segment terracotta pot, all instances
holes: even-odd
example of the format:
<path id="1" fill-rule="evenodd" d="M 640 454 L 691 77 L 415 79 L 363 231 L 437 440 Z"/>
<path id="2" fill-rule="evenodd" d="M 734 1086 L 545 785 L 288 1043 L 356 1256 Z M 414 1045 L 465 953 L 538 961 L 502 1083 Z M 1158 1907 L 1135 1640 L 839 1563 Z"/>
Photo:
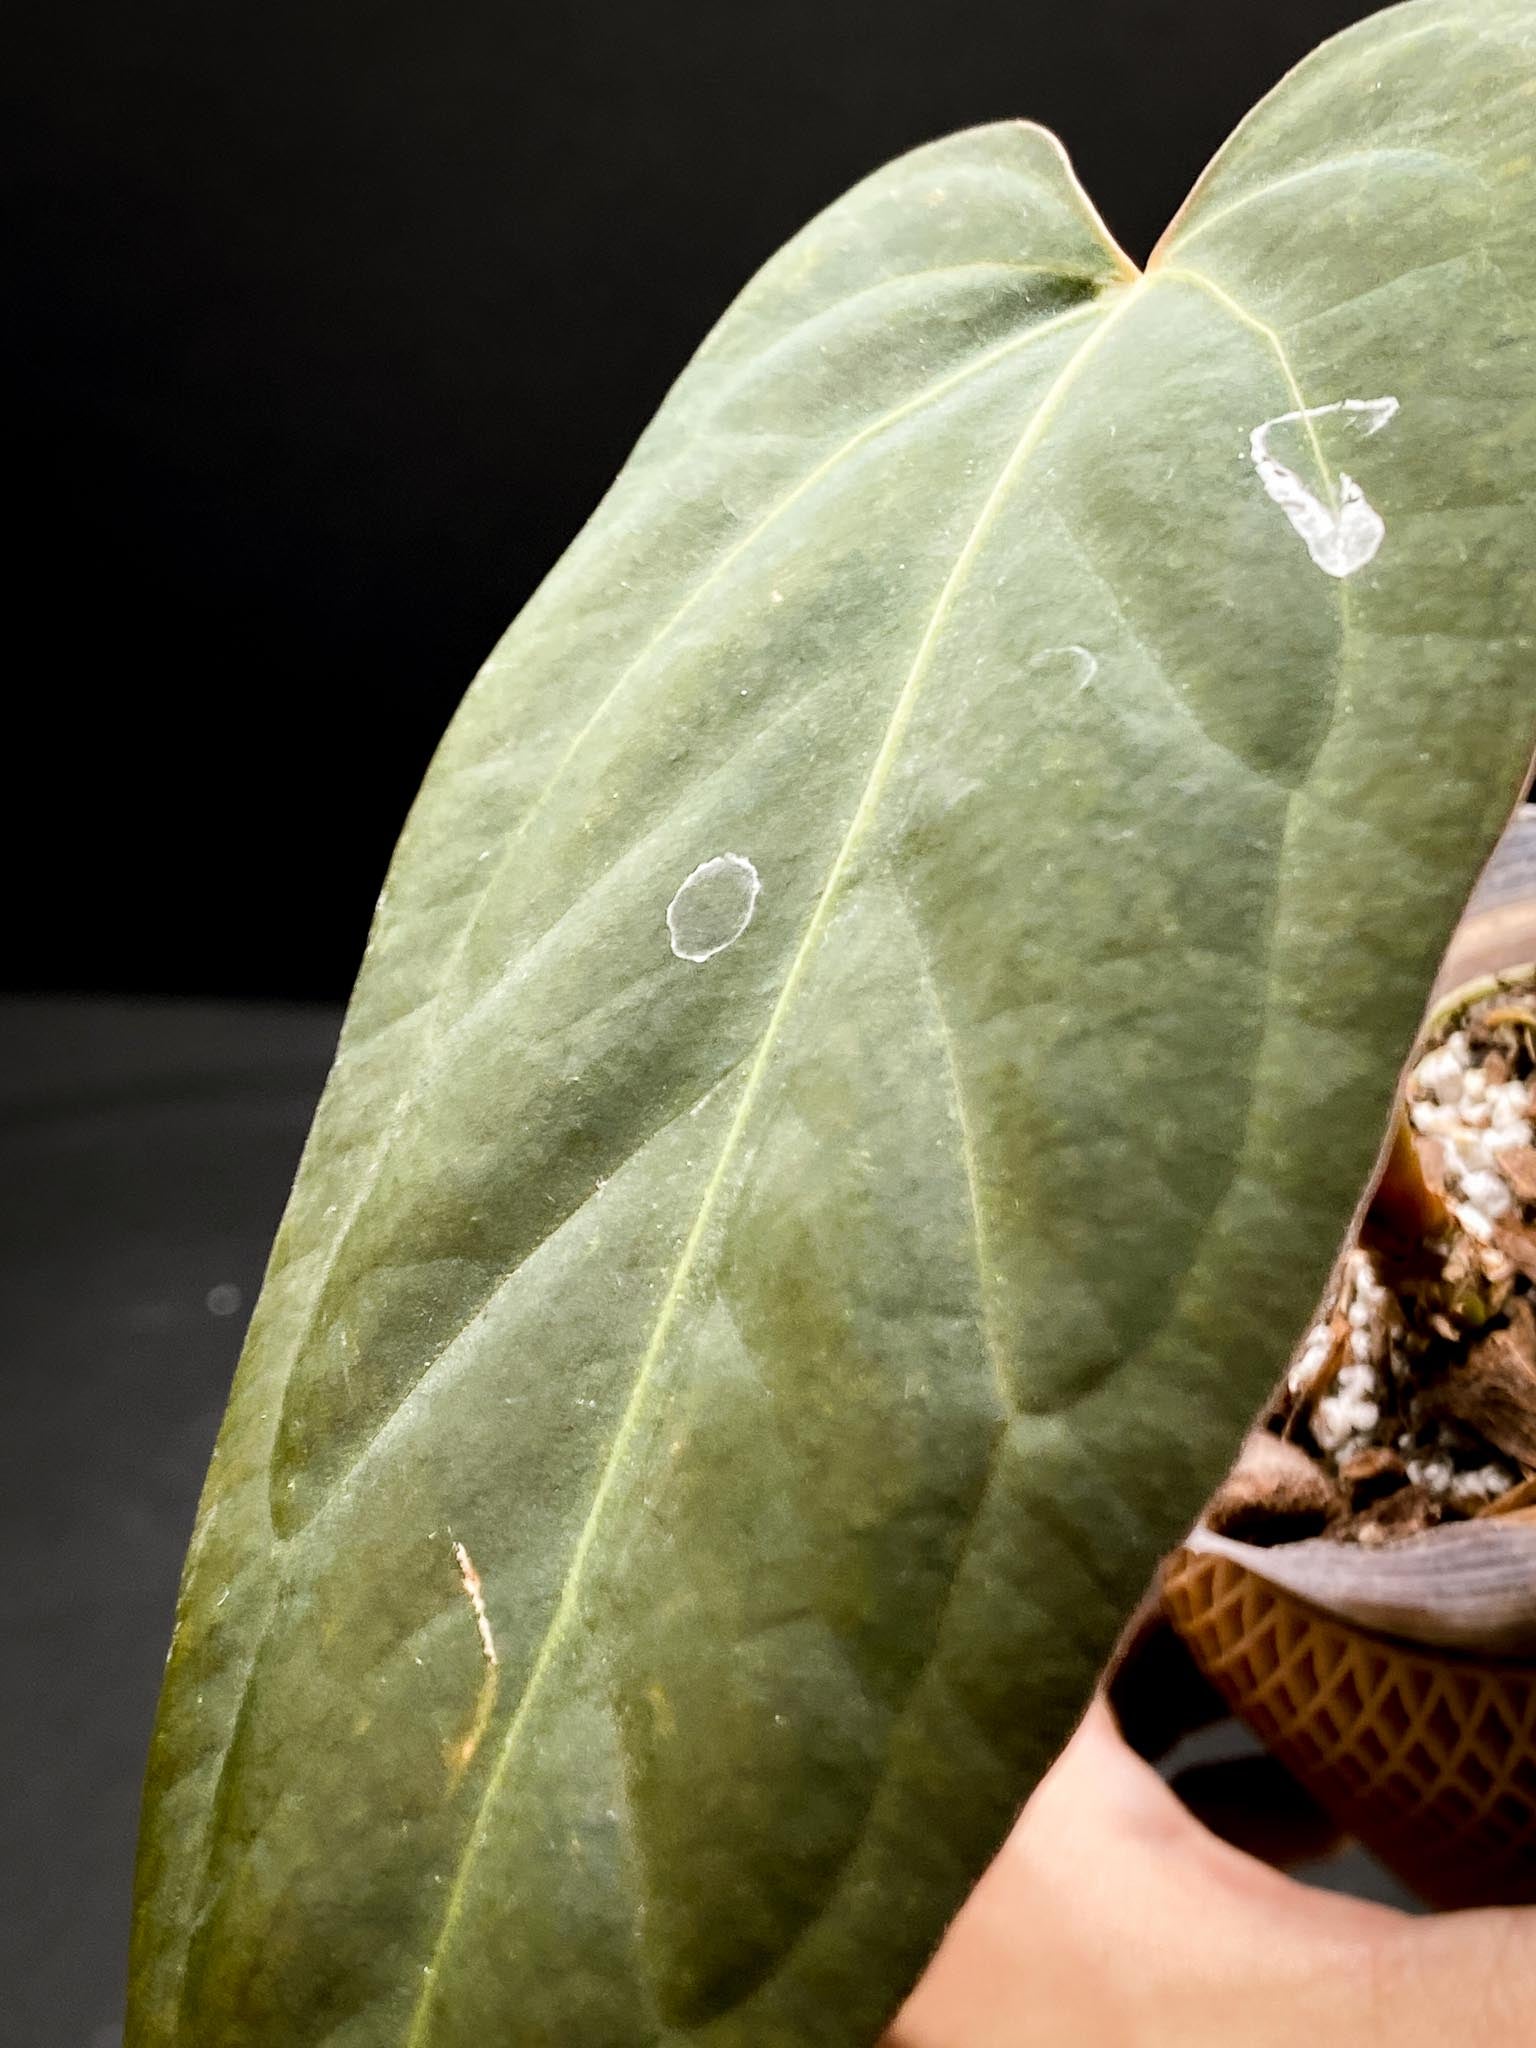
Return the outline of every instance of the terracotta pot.
<path id="1" fill-rule="evenodd" d="M 1536 1659 L 1504 1661 L 1399 1641 L 1326 1612 L 1277 1588 L 1231 1558 L 1183 1549 L 1164 1565 L 1163 1596 L 1167 1613 L 1199 1664 L 1239 1717 L 1332 1815 L 1427 1902 L 1442 1908 L 1491 1903 L 1536 1903 Z"/>
<path id="2" fill-rule="evenodd" d="M 1164 1610 L 1203 1671 L 1245 1723 L 1337 1820 L 1428 1903 L 1439 1907 L 1536 1902 L 1536 1649 L 1518 1633 L 1476 1641 L 1477 1629 L 1437 1629 L 1410 1614 L 1384 1614 L 1331 1592 L 1312 1598 L 1265 1575 L 1299 1564 L 1300 1544 L 1258 1550 L 1199 1532 L 1162 1567 Z M 1506 978 L 1528 982 L 1536 953 L 1536 806 L 1518 814 L 1470 907 L 1437 981 L 1427 1033 L 1440 1036 L 1458 1010 Z M 1523 1541 L 1531 1611 L 1536 1614 L 1536 1582 L 1527 1530 L 1510 1529 L 1510 1539 Z M 1490 1538 L 1501 1521 L 1528 1523 L 1526 1515 L 1488 1520 Z"/>

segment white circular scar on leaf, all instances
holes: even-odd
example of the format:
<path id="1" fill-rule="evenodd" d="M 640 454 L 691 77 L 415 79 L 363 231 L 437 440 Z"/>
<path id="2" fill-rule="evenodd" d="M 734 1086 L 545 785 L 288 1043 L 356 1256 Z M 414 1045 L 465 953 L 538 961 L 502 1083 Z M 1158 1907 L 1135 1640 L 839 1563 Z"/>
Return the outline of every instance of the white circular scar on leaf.
<path id="1" fill-rule="evenodd" d="M 665 911 L 672 952 L 679 958 L 700 964 L 728 948 L 744 933 L 752 919 L 761 888 L 760 876 L 750 858 L 729 852 L 701 863 L 685 878 Z"/>
<path id="2" fill-rule="evenodd" d="M 1033 656 L 1028 665 L 1031 670 L 1060 671 L 1063 680 L 1073 680 L 1078 690 L 1086 690 L 1097 674 L 1099 665 L 1097 658 L 1088 648 L 1079 643 L 1069 643 L 1065 645 L 1046 648 Z"/>

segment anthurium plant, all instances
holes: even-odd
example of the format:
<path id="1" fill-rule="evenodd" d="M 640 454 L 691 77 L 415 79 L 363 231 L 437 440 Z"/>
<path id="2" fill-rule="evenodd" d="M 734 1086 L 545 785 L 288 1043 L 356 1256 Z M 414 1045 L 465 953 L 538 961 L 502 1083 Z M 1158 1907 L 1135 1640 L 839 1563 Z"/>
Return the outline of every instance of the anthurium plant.
<path id="1" fill-rule="evenodd" d="M 1025 122 L 985 127 L 913 152 L 838 201 L 767 265 L 704 343 L 590 524 L 491 657 L 453 725 L 407 826 L 237 1377 L 193 1539 L 150 1767 L 132 1965 L 129 2048 L 855 2048 L 874 2041 L 1072 1723 L 1157 1554 L 1189 1524 L 1306 1324 L 1371 1172 L 1438 957 L 1529 770 L 1536 716 L 1536 0 L 1414 0 L 1329 43 L 1244 121 L 1140 271 L 1112 241 L 1051 135 Z"/>

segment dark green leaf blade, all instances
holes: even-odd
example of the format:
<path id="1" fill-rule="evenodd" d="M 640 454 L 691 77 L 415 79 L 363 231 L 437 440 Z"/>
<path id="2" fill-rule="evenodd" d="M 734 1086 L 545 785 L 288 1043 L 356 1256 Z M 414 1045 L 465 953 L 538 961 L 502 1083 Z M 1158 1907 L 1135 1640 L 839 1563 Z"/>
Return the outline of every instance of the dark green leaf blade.
<path id="1" fill-rule="evenodd" d="M 134 1956 L 133 2048 L 463 2048 L 486 2041 L 761 2048 L 871 2040 L 1067 1727 L 1149 1565 L 1197 1506 L 1308 1310 L 1364 1180 L 1434 963 L 1532 751 L 1536 260 L 1528 235 L 1536 12 L 1522 0 L 1457 13 L 1431 0 L 1352 31 L 1291 78 L 1229 145 L 1143 280 L 1110 245 L 1048 137 L 1024 125 L 977 131 L 894 164 L 814 224 L 751 285 L 687 372 L 597 517 L 492 658 L 450 734 L 406 833 L 238 1379 L 195 1537 L 151 1769 Z M 1313 557 L 1372 533 L 1376 548 L 1343 576 Z"/>

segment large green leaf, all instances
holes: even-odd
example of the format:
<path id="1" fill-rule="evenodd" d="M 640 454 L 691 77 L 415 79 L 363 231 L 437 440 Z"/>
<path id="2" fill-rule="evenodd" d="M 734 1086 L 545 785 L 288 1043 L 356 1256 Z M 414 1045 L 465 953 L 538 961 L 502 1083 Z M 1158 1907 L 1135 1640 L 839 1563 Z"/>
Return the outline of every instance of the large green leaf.
<path id="1" fill-rule="evenodd" d="M 1110 243 L 1049 135 L 1005 124 L 922 149 L 858 187 L 773 260 L 707 341 L 591 525 L 495 653 L 456 722 L 409 825 L 241 1367 L 195 1537 L 151 1766 L 134 1957 L 133 2048 L 616 2048 L 868 2043 L 1069 1725 L 1153 1558 L 1193 1512 L 1308 1311 L 1363 1183 L 1436 958 L 1531 755 L 1536 387 L 1536 4 L 1427 0 L 1350 32 L 1285 82 L 1221 155 L 1144 277 Z"/>

